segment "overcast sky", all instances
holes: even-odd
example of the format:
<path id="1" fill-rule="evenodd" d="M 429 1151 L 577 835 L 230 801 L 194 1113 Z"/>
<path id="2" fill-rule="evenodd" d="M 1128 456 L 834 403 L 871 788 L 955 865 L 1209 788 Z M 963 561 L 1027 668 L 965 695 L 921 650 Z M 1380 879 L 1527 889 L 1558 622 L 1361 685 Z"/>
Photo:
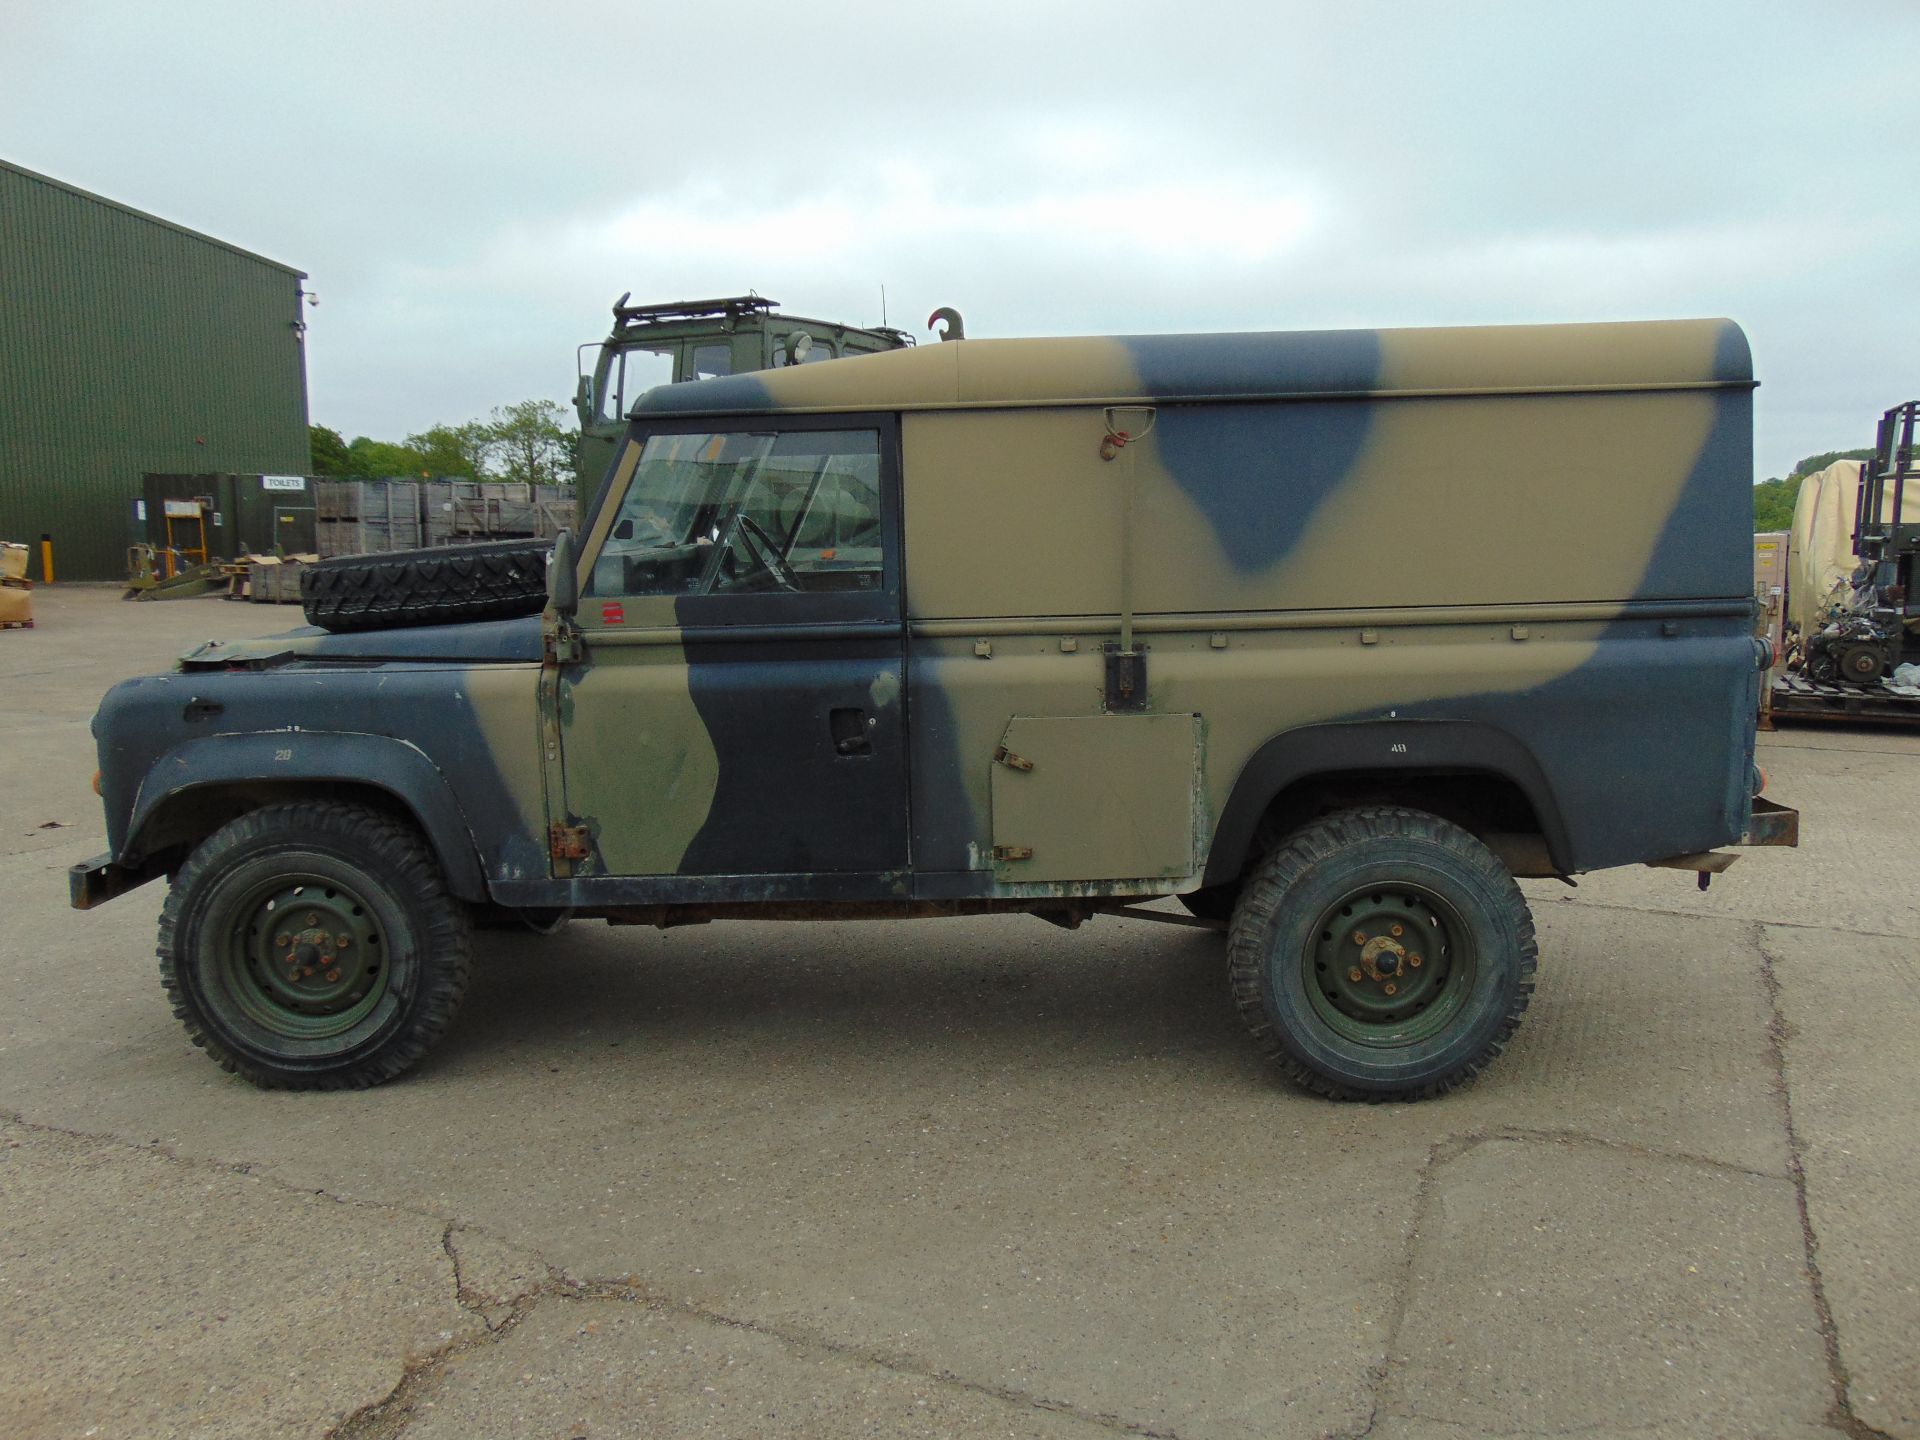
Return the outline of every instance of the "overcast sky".
<path id="1" fill-rule="evenodd" d="M 1908 0 L 1823 3 L 1246 4 L 682 3 L 238 4 L 0 0 L 0 156 L 310 271 L 309 385 L 314 420 L 387 440 L 533 395 L 570 402 L 577 344 L 604 334 L 609 303 L 760 291 L 799 313 L 876 324 L 884 283 L 891 323 L 919 330 L 935 305 L 956 305 L 976 336 L 1733 316 L 1756 351 L 1759 475 L 1782 473 L 1803 453 L 1866 444 L 1881 410 L 1920 395 L 1920 152 L 1912 103 L 1920 5 Z"/>

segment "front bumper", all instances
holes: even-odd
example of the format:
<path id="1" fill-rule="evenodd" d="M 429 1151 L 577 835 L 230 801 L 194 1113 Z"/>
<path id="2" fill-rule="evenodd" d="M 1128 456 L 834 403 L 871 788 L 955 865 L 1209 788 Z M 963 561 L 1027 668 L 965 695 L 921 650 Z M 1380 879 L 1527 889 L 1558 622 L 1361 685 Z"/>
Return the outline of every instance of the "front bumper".
<path id="1" fill-rule="evenodd" d="M 113 861 L 111 854 L 103 854 L 71 866 L 69 870 L 70 898 L 71 907 L 78 910 L 91 909 L 142 885 L 164 873 L 162 868 L 133 867 L 123 866 Z"/>

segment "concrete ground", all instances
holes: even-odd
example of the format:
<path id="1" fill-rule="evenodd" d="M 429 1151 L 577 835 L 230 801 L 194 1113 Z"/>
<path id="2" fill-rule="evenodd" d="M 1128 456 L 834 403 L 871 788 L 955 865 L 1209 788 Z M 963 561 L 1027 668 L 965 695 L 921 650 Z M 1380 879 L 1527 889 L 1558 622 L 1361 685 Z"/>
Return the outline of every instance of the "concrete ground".
<path id="1" fill-rule="evenodd" d="M 0 1435 L 37 1436 L 1184 1436 L 1920 1436 L 1919 910 L 1913 870 L 1920 734 L 1808 729 L 1762 737 L 1773 795 L 1804 811 L 1803 848 L 1750 854 L 1703 896 L 1687 874 L 1634 870 L 1528 887 L 1541 927 L 1539 991 L 1517 1042 L 1476 1086 L 1417 1107 L 1338 1106 L 1295 1092 L 1262 1067 L 1230 1009 L 1215 936 L 1110 918 L 1070 934 L 1022 917 L 915 925 L 719 925 L 656 935 L 578 923 L 552 940 L 483 938 L 472 994 L 447 1041 L 408 1079 L 366 1095 L 260 1094 L 190 1048 L 162 1001 L 152 957 L 158 886 L 84 915 L 66 909 L 65 866 L 104 848 L 87 721 L 104 687 L 204 639 L 287 627 L 294 613 L 210 600 L 126 606 L 104 588 L 38 591 L 39 628 L 0 635 Z"/>

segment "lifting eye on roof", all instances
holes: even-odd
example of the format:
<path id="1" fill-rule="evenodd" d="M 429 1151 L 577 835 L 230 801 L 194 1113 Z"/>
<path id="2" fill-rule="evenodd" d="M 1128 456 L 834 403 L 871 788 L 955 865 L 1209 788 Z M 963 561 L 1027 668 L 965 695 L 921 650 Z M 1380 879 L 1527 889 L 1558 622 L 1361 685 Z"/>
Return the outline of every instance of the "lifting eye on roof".
<path id="1" fill-rule="evenodd" d="M 939 331 L 939 340 L 944 341 L 956 341 L 965 338 L 962 318 L 958 311 L 951 307 L 944 306 L 937 309 L 928 317 L 927 328 L 931 330 L 940 322 L 945 321 L 946 328 Z"/>

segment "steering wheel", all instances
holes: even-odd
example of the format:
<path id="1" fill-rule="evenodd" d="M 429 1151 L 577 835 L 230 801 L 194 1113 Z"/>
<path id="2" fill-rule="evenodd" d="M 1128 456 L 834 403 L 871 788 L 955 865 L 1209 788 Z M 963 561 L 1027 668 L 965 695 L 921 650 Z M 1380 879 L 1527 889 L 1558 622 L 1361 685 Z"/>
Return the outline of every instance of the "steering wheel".
<path id="1" fill-rule="evenodd" d="M 758 522 L 742 512 L 737 518 L 739 532 L 747 541 L 747 546 L 761 566 L 773 577 L 780 589 L 788 591 L 798 591 L 802 588 L 797 574 L 777 545 Z"/>

